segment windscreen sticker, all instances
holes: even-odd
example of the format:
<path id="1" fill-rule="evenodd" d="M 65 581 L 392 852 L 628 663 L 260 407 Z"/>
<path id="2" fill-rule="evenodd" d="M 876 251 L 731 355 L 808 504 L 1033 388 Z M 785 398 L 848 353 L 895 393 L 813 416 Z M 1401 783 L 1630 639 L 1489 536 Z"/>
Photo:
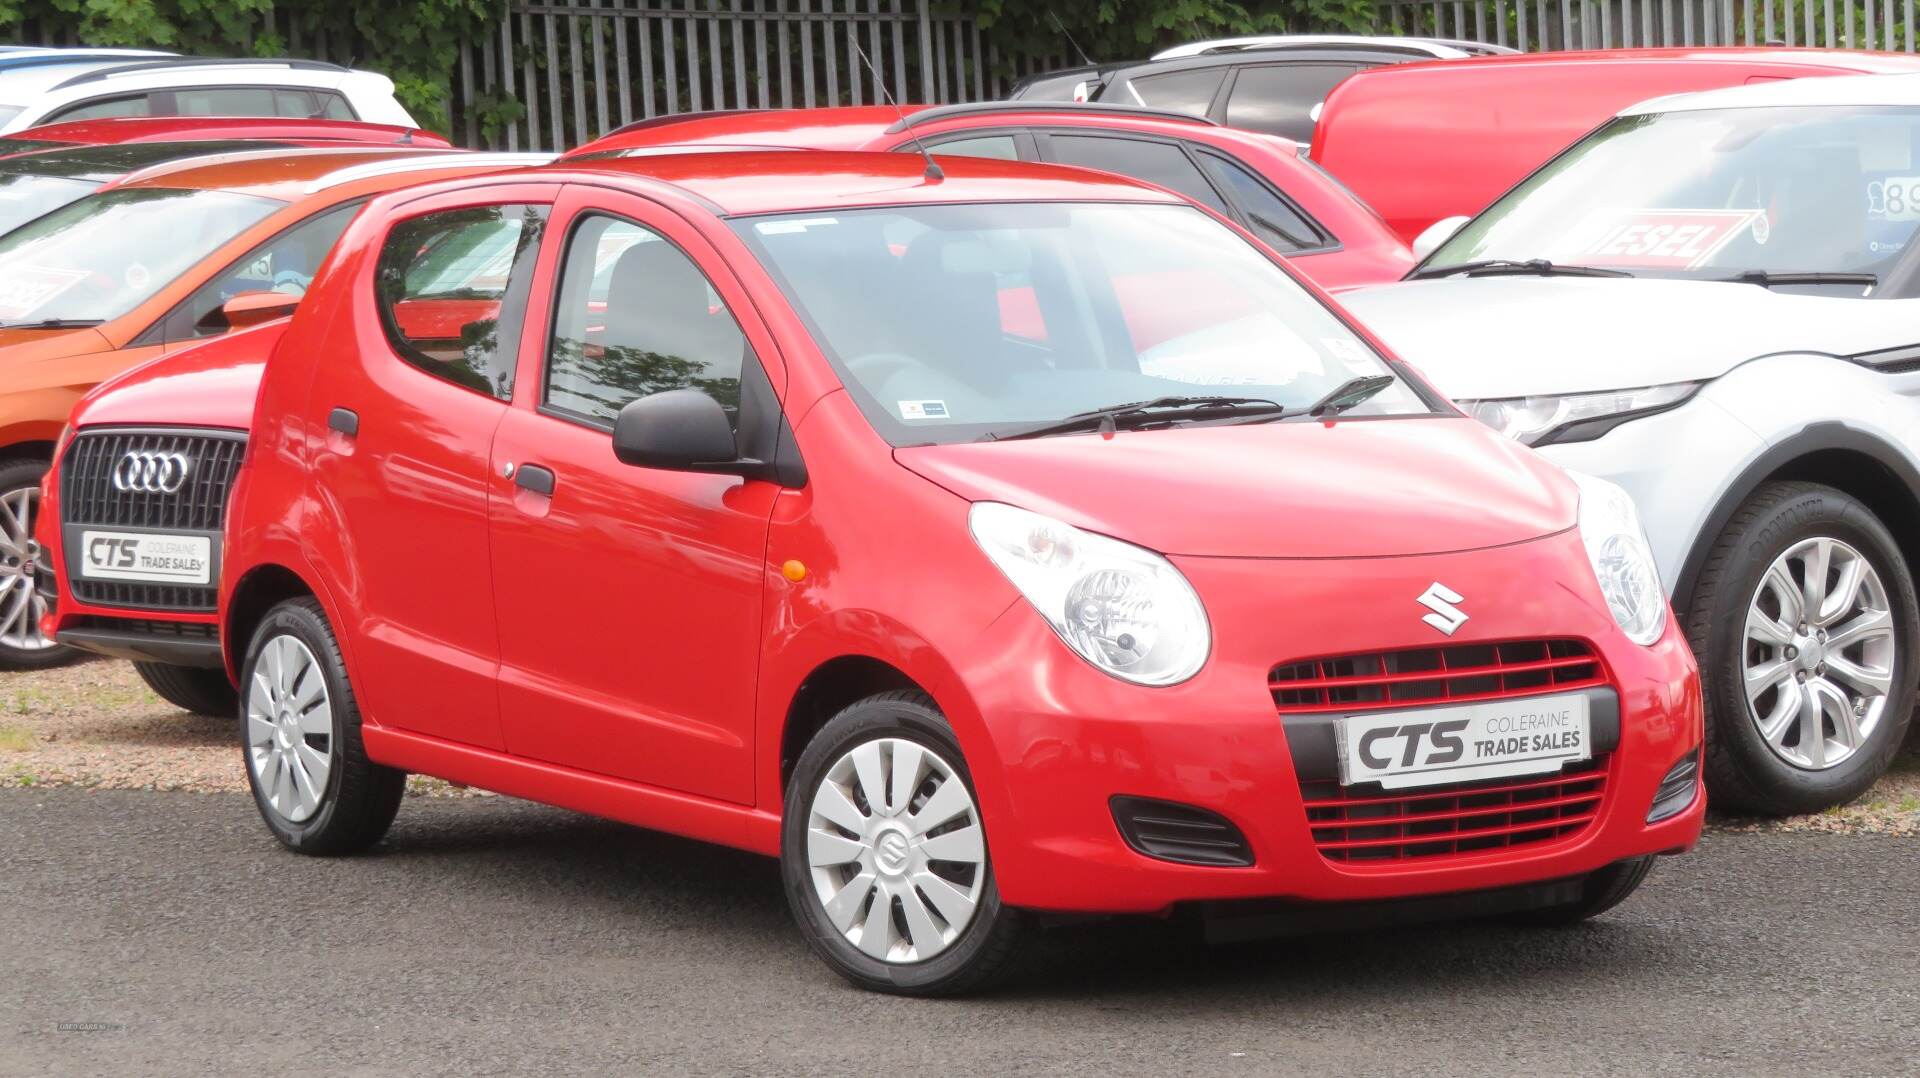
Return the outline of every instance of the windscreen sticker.
<path id="1" fill-rule="evenodd" d="M 1891 174 L 1872 177 L 1867 180 L 1865 189 L 1868 223 L 1869 251 L 1878 254 L 1902 250 L 1920 218 L 1920 175 Z"/>
<path id="2" fill-rule="evenodd" d="M 1320 342 L 1330 356 L 1355 374 L 1369 374 L 1378 373 L 1378 361 L 1369 350 L 1356 339 L 1341 337 L 1321 337 Z"/>
<path id="3" fill-rule="evenodd" d="M 144 291 L 151 282 L 151 274 L 147 267 L 142 263 L 135 262 L 128 265 L 123 272 L 123 280 L 128 289 L 136 291 Z M 264 276 L 270 279 L 270 275 L 256 275 Z"/>
<path id="4" fill-rule="evenodd" d="M 779 235 L 803 233 L 814 227 L 838 225 L 837 217 L 817 217 L 794 220 L 776 220 L 757 223 L 754 228 L 762 235 Z"/>
<path id="5" fill-rule="evenodd" d="M 49 267 L 18 266 L 0 276 L 0 321 L 12 321 L 24 318 L 89 275 L 85 270 L 61 269 Z"/>
<path id="6" fill-rule="evenodd" d="M 904 400 L 897 402 L 898 411 L 903 419 L 913 420 L 928 419 L 945 419 L 950 418 L 945 402 L 941 400 Z"/>
<path id="7" fill-rule="evenodd" d="M 1763 214 L 1757 209 L 1678 209 L 1674 210 L 1614 209 L 1591 213 L 1568 237 L 1558 261 L 1597 266 L 1611 265 L 1655 269 L 1693 269 L 1702 265 Z"/>

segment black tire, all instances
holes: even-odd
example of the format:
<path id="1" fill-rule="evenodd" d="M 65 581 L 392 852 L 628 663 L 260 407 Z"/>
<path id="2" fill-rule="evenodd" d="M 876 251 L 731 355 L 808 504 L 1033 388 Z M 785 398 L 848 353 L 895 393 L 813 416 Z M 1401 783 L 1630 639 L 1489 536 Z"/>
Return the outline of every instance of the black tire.
<path id="1" fill-rule="evenodd" d="M 79 658 L 81 654 L 78 650 L 62 646 L 38 648 L 23 648 L 0 641 L 0 670 L 13 671 L 45 669 L 65 664 Z M 0 461 L 0 498 L 24 490 L 32 491 L 31 500 L 37 512 L 39 483 L 49 467 L 48 461 L 35 458 L 8 458 Z M 0 559 L 15 556 L 9 552 L 0 552 Z M 38 635 L 37 624 L 32 630 Z"/>
<path id="2" fill-rule="evenodd" d="M 1579 924 L 1616 907 L 1637 890 L 1651 872 L 1655 858 L 1647 856 L 1616 862 L 1590 874 L 1584 879 L 1582 897 L 1574 902 L 1533 911 L 1520 915 L 1519 919 L 1526 923 L 1552 927 Z"/>
<path id="3" fill-rule="evenodd" d="M 1920 665 L 1912 660 L 1920 635 L 1920 608 L 1910 570 L 1889 530 L 1862 502 L 1834 488 L 1808 482 L 1783 482 L 1764 485 L 1737 511 L 1709 551 L 1689 603 L 1685 629 L 1700 662 L 1706 709 L 1705 777 L 1711 803 L 1720 809 L 1768 815 L 1806 814 L 1847 802 L 1863 794 L 1887 769 L 1909 726 Z M 1751 715 L 1744 687 L 1746 611 L 1763 576 L 1775 560 L 1798 543 L 1820 535 L 1843 540 L 1868 559 L 1884 584 L 1895 629 L 1893 680 L 1880 723 L 1850 758 L 1826 770 L 1808 770 L 1779 757 L 1767 744 Z"/>
<path id="4" fill-rule="evenodd" d="M 263 791 L 248 741 L 248 719 L 244 706 L 238 709 L 243 753 L 248 756 L 247 773 L 257 808 L 270 830 L 288 848 L 309 855 L 333 855 L 359 852 L 381 840 L 396 816 L 404 793 L 405 772 L 373 763 L 366 756 L 361 736 L 361 717 L 335 636 L 318 602 L 310 598 L 289 599 L 272 608 L 259 624 L 250 643 L 241 683 L 251 685 L 265 646 L 280 636 L 291 636 L 311 652 L 324 679 L 333 715 L 333 732 L 327 747 L 330 765 L 318 810 L 298 823 L 276 811 Z"/>
<path id="5" fill-rule="evenodd" d="M 224 669 L 188 667 L 152 662 L 135 661 L 132 665 L 141 678 L 156 694 L 175 706 L 198 715 L 229 719 L 237 713 L 237 692 L 228 679 Z"/>
<path id="6" fill-rule="evenodd" d="M 807 859 L 808 822 L 813 796 L 835 762 L 861 743 L 882 738 L 901 738 L 931 750 L 947 762 L 972 796 L 972 781 L 952 730 L 931 699 L 918 691 L 894 691 L 866 698 L 837 713 L 802 751 L 788 786 L 782 829 L 782 877 L 792 911 L 810 947 L 836 972 L 856 986 L 874 991 L 913 996 L 950 996 L 982 991 L 1008 973 L 1030 919 L 1021 911 L 1001 905 L 989 852 L 980 870 L 986 877 L 973 916 L 950 945 L 928 961 L 885 963 L 860 951 L 832 924 L 814 888 Z"/>

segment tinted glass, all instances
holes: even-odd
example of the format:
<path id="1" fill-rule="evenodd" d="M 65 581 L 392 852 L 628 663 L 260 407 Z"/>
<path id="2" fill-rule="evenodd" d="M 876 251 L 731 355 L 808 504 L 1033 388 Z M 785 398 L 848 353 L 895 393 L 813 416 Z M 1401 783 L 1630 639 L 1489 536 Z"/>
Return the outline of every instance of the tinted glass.
<path id="1" fill-rule="evenodd" d="M 949 140 L 929 143 L 927 149 L 936 154 L 1007 160 L 1018 160 L 1018 149 L 1014 136 L 1002 134 Z M 907 152 L 916 152 L 914 145 L 910 142 L 898 149 Z"/>
<path id="2" fill-rule="evenodd" d="M 1226 205 L 1185 152 L 1176 144 L 1105 136 L 1083 136 L 1054 134 L 1050 138 L 1050 148 L 1057 163 L 1107 171 L 1164 186 L 1224 213 Z"/>
<path id="3" fill-rule="evenodd" d="M 1278 135 L 1301 142 L 1311 141 L 1314 126 L 1310 111 L 1324 100 L 1333 87 L 1359 68 L 1353 64 L 1303 64 L 1245 67 L 1239 71 L 1227 103 L 1226 122 L 1229 126 Z"/>
<path id="4" fill-rule="evenodd" d="M 299 223 L 248 254 L 194 293 L 169 320 L 167 338 L 173 340 L 217 334 L 229 328 L 220 308 L 228 300 L 242 292 L 275 291 L 303 297 L 319 265 L 359 208 L 358 203 L 333 208 Z"/>
<path id="5" fill-rule="evenodd" d="M 1207 114 L 1214 96 L 1225 76 L 1226 68 L 1209 68 L 1130 79 L 1126 85 L 1126 97 L 1130 103 L 1202 116 Z"/>
<path id="6" fill-rule="evenodd" d="M 1215 154 L 1203 152 L 1199 155 L 1209 174 L 1229 192 L 1246 217 L 1245 224 L 1271 246 L 1283 253 L 1324 246 L 1328 240 L 1303 215 L 1283 200 L 1264 182 L 1237 163 Z"/>
<path id="7" fill-rule="evenodd" d="M 1492 258 L 1534 259 L 1615 268 L 1641 276 L 1725 277 L 1748 271 L 1870 273 L 1885 276 L 1920 229 L 1920 108 L 1834 105 L 1696 110 L 1618 118 L 1581 141 L 1487 209 L 1428 259 L 1428 268 Z M 1830 293 L 1838 286 L 1859 294 L 1861 284 L 1816 286 Z"/>
<path id="8" fill-rule="evenodd" d="M 355 120 L 357 116 L 343 95 L 326 91 L 314 91 L 314 97 L 319 101 L 321 118 L 337 120 Z"/>
<path id="9" fill-rule="evenodd" d="M 128 312 L 242 232 L 286 205 L 276 200 L 215 190 L 126 188 L 95 193 L 38 218 L 0 238 L 0 324 L 57 319 L 110 320 Z"/>
<path id="10" fill-rule="evenodd" d="M 516 351 L 515 340 L 527 279 L 547 214 L 544 206 L 512 204 L 441 211 L 396 224 L 383 245 L 376 271 L 376 297 L 386 335 L 402 359 L 435 376 L 503 400 L 511 398 Z"/>
<path id="11" fill-rule="evenodd" d="M 302 116 L 311 115 L 311 101 L 306 102 L 306 108 L 287 111 L 280 111 L 280 100 L 286 98 L 291 107 L 293 98 L 305 95 L 261 87 L 205 87 L 173 90 L 175 113 L 184 116 L 232 116 L 251 117 Z"/>
<path id="12" fill-rule="evenodd" d="M 142 94 L 95 100 L 80 104 L 55 113 L 39 122 L 51 123 L 130 116 L 147 116 L 151 114 L 151 101 L 147 95 Z"/>
<path id="13" fill-rule="evenodd" d="M 1191 205 L 1001 204 L 893 208 L 743 219 L 733 226 L 775 275 L 874 428 L 894 445 L 959 442 L 1010 433 L 1091 409 L 1173 395 L 1246 395 L 1293 407 L 1308 405 L 1351 378 L 1387 372 L 1386 362 L 1266 255 Z M 1426 414 L 1428 406 L 1402 381 L 1354 408 L 1354 415 Z"/>
<path id="14" fill-rule="evenodd" d="M 636 224 L 607 217 L 587 217 L 571 238 L 560 284 L 554 332 L 549 351 L 545 402 L 551 407 L 609 426 L 626 403 L 654 393 L 681 388 L 697 388 L 718 400 L 737 426 L 741 369 L 747 344 L 738 325 L 693 260 L 661 236 Z"/>
<path id="15" fill-rule="evenodd" d="M 0 172 L 0 235 L 27 222 L 93 193 L 100 185 L 99 181 L 70 179 Z"/>

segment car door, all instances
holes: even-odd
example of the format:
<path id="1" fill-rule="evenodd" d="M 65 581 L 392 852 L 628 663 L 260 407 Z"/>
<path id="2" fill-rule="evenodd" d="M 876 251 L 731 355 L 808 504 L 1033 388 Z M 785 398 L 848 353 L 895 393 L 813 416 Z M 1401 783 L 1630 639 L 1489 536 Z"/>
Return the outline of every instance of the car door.
<path id="1" fill-rule="evenodd" d="M 771 342 L 713 249 L 683 219 L 641 198 L 577 187 L 555 211 L 566 232 L 550 299 L 534 298 L 549 323 L 523 343 L 525 393 L 508 412 L 494 440 L 491 474 L 493 583 L 500 623 L 500 701 L 507 744 L 513 754 L 706 797 L 751 803 L 754 705 L 767 534 L 778 485 L 762 480 L 635 467 L 616 461 L 611 446 L 612 423 L 625 403 L 659 391 L 694 387 L 722 401 L 746 445 L 750 426 L 779 421 L 775 387 L 784 381 Z"/>
<path id="2" fill-rule="evenodd" d="M 313 489 L 341 523 L 342 564 L 330 568 L 353 626 L 356 693 L 370 716 L 384 725 L 493 749 L 502 749 L 496 680 L 499 652 L 488 551 L 487 497 L 491 439 L 515 392 L 517 343 L 548 212 L 552 186 L 467 190 L 422 202 L 388 228 L 375 257 L 371 325 L 344 327 L 354 344 L 336 348 L 316 369 L 312 401 L 329 430 L 312 463 Z"/>

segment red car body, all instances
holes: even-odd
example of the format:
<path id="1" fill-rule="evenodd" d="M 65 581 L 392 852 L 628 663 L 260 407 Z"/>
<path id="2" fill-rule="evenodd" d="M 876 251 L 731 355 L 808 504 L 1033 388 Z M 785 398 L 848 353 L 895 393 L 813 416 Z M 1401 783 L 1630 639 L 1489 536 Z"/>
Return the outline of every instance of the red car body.
<path id="1" fill-rule="evenodd" d="M 422 129 L 345 120 L 214 117 L 118 117 L 50 124 L 23 130 L 0 139 L 0 155 L 42 148 L 41 143 L 96 145 L 135 143 L 257 139 L 309 143 L 343 142 L 408 145 L 430 148 L 451 148 L 450 140 Z"/>
<path id="2" fill-rule="evenodd" d="M 761 110 L 659 118 L 631 125 L 571 151 L 562 160 L 685 149 L 789 148 L 915 152 L 923 146 L 933 153 L 961 152 L 954 144 L 992 138 L 1021 160 L 1077 165 L 1057 136 L 1097 137 L 1114 154 L 1149 153 L 1137 169 L 1114 168 L 1134 179 L 1170 186 L 1247 226 L 1321 286 L 1336 290 L 1397 280 L 1415 264 L 1411 252 L 1372 209 L 1302 154 L 1296 143 L 1275 136 L 1231 129 L 1201 118 L 1118 106 L 995 102 L 968 106 L 887 108 L 870 106 L 801 110 Z M 1278 209 L 1249 204 L 1252 192 L 1232 187 L 1221 173 L 1207 171 L 1209 155 L 1227 158 L 1279 200 Z M 1263 228 L 1263 218 L 1286 217 L 1287 234 Z"/>
<path id="3" fill-rule="evenodd" d="M 1474 216 L 1542 164 L 1626 106 L 1659 96 L 1786 78 L 1920 71 L 1920 57 L 1846 50 L 1765 47 L 1761 48 L 1667 48 L 1535 53 L 1383 66 L 1355 74 L 1339 84 L 1327 98 L 1315 129 L 1311 156 L 1383 215 L 1393 231 L 1410 243 L 1428 226 L 1448 216 Z"/>
<path id="4" fill-rule="evenodd" d="M 1355 901 L 1510 887 L 1586 874 L 1630 857 L 1687 850 L 1697 840 L 1705 801 L 1696 791 L 1682 812 L 1646 822 L 1664 776 L 1701 746 L 1701 707 L 1694 664 L 1674 625 L 1647 647 L 1627 642 L 1609 614 L 1575 529 L 1576 495 L 1567 477 L 1541 460 L 1449 410 L 1393 421 L 1256 425 L 892 449 L 862 417 L 808 327 L 726 219 L 770 212 L 845 212 L 866 205 L 1175 201 L 1163 191 L 1079 171 L 1040 170 L 1019 163 L 949 161 L 945 181 L 924 183 L 913 158 L 881 155 L 728 154 L 577 163 L 379 197 L 351 226 L 267 366 L 227 516 L 220 627 L 229 668 L 237 676 L 259 619 L 274 602 L 312 595 L 336 630 L 375 762 L 763 853 L 778 854 L 788 773 L 809 730 L 810 705 L 909 683 L 931 695 L 954 728 L 974 783 L 1006 904 L 1069 911 L 1162 912 L 1176 903 L 1278 897 L 1302 901 Z M 381 244 L 396 223 L 424 213 L 503 202 L 551 206 L 520 328 L 517 385 L 541 386 L 561 237 L 585 213 L 618 213 L 658 230 L 703 270 L 764 367 L 806 472 L 805 485 L 633 467 L 615 462 L 604 431 L 565 422 L 542 408 L 537 391 L 502 401 L 420 373 L 397 358 L 376 310 L 373 276 Z M 1291 663 L 1408 650 L 1556 639 L 1586 655 L 1570 681 L 1618 701 L 1617 741 L 1589 774 L 1514 784 L 1495 799 L 1539 798 L 1552 819 L 1487 827 L 1482 842 L 1425 854 L 1404 842 L 1309 822 L 1347 810 L 1346 796 L 1311 780 L 1304 761 L 1325 759 L 1310 727 L 1343 710 L 1277 695 Z M 1204 668 L 1171 688 L 1148 688 L 1111 678 L 1070 652 L 967 534 L 976 501 L 1011 502 L 1164 553 L 1192 583 L 1209 610 L 1215 643 Z M 83 419 L 157 417 L 146 405 L 230 423 L 247 369 L 220 369 L 239 336 L 122 379 Z M 1118 794 L 1205 806 L 1245 830 L 1253 863 L 1229 869 L 1157 860 L 1135 850 L 1117 829 L 1110 801 Z M 1413 600 L 1436 578 L 1473 597 L 1473 618 L 1449 640 L 1422 624 Z M 1475 814 L 1443 795 L 1404 801 L 1429 820 Z M 506 474 L 533 464 L 551 471 L 545 495 Z M 1406 845 L 1407 856 L 1355 861 L 1347 850 Z M 209 378 L 225 404 L 208 408 L 195 380 Z M 1576 664 L 1542 658 L 1507 675 Z M 122 412 L 111 398 L 138 393 L 143 406 Z"/>

